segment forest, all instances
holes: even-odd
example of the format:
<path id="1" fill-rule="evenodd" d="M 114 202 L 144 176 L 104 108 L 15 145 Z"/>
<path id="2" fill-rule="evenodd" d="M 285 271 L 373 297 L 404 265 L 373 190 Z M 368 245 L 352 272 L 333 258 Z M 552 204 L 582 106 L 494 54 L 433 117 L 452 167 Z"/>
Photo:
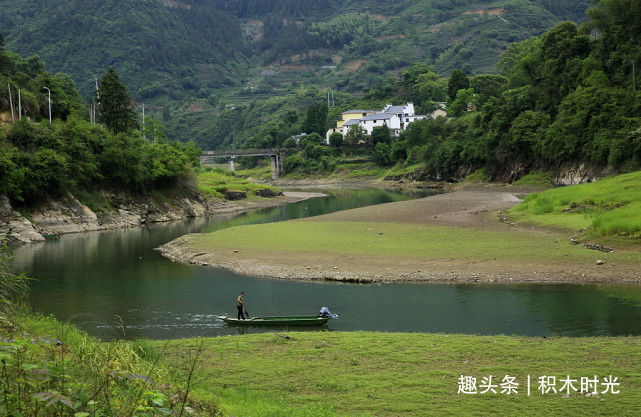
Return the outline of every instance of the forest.
<path id="1" fill-rule="evenodd" d="M 460 68 L 470 75 L 495 72 L 499 54 L 510 43 L 538 35 L 562 20 L 583 21 L 591 0 L 569 1 L 525 0 L 493 1 L 471 0 L 431 0 L 387 2 L 375 0 L 325 0 L 312 2 L 263 0 L 97 1 L 1 0 L 0 30 L 5 36 L 8 47 L 24 56 L 40 55 L 51 71 L 70 74 L 84 98 L 89 97 L 95 87 L 95 78 L 112 67 L 120 74 L 139 106 L 145 101 L 150 115 L 163 121 L 174 138 L 185 142 L 198 135 L 202 126 L 210 130 L 223 122 L 216 119 L 228 109 L 247 106 L 251 102 L 289 95 L 296 89 L 316 85 L 356 94 L 406 70 L 416 61 L 427 62 L 441 76 L 447 76 L 453 69 Z M 254 133 L 242 133 L 245 139 Z"/>
<path id="2" fill-rule="evenodd" d="M 139 118 L 130 105 L 131 100 L 124 85 L 113 70 L 106 72 L 99 82 L 98 123 L 90 123 L 89 115 L 81 97 L 70 78 L 62 74 L 53 75 L 45 70 L 43 62 L 37 58 L 23 59 L 18 55 L 5 50 L 0 37 L 0 83 L 8 88 L 0 93 L 1 114 L 6 122 L 0 132 L 0 195 L 7 195 L 13 204 L 20 206 L 32 204 L 47 196 L 55 197 L 72 191 L 89 192 L 110 188 L 135 193 L 173 188 L 179 179 L 188 175 L 192 166 L 199 164 L 199 152 L 192 143 L 186 145 L 168 140 L 150 119 L 143 130 L 139 124 Z M 41 86 L 47 86 L 51 91 L 51 115 L 54 123 L 49 123 L 49 93 Z"/>
<path id="3" fill-rule="evenodd" d="M 468 171 L 485 167 L 490 177 L 512 180 L 530 171 L 583 163 L 595 167 L 608 167 L 622 172 L 641 167 L 641 94 L 638 89 L 639 76 L 633 69 L 641 60 L 641 49 L 638 42 L 641 31 L 641 0 L 602 0 L 589 11 L 590 20 L 579 26 L 569 22 L 558 24 L 542 36 L 511 45 L 502 56 L 499 66 L 503 76 L 473 77 L 450 92 L 450 112 L 459 117 L 449 120 L 441 119 L 420 121 L 411 125 L 392 148 L 392 160 L 423 161 L 433 175 L 446 178 L 460 176 L 460 170 Z"/>
<path id="4" fill-rule="evenodd" d="M 499 74 L 467 76 L 463 70 L 454 70 L 448 78 L 439 77 L 432 66 L 419 62 L 396 78 L 391 78 L 367 91 L 364 97 L 330 109 L 326 127 L 332 126 L 340 111 L 350 108 L 377 108 L 376 103 L 413 101 L 420 114 L 435 110 L 437 102 L 447 102 L 448 117 L 430 118 L 411 123 L 398 139 L 373 135 L 369 139 L 354 126 L 345 138 L 346 151 L 355 152 L 354 145 L 361 139 L 369 142 L 360 149 L 380 165 L 412 166 L 420 163 L 433 179 L 457 180 L 477 171 L 485 178 L 512 182 L 532 171 L 556 170 L 563 167 L 584 165 L 598 170 L 605 168 L 620 172 L 638 169 L 641 165 L 641 93 L 638 88 L 640 79 L 637 69 L 641 58 L 641 48 L 638 42 L 641 30 L 637 16 L 641 15 L 641 0 L 620 1 L 603 0 L 589 10 L 590 20 L 579 26 L 571 22 L 559 23 L 541 36 L 511 44 L 502 55 L 498 64 Z M 313 148 L 289 159 L 284 166 L 294 169 L 302 165 L 320 170 L 333 164 L 321 163 L 317 145 L 309 144 Z M 309 111 L 299 127 L 304 131 L 308 119 Z M 274 137 L 263 131 L 261 138 Z"/>

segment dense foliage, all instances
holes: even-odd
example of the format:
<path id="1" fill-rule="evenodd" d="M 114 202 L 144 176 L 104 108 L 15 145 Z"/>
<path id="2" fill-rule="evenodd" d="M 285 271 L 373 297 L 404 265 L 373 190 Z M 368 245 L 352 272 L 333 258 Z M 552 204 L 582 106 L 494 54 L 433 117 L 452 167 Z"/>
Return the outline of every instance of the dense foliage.
<path id="1" fill-rule="evenodd" d="M 532 170 L 585 163 L 594 167 L 610 167 L 623 170 L 641 166 L 641 94 L 634 86 L 639 84 L 638 71 L 633 81 L 632 63 L 641 63 L 641 49 L 638 45 L 641 28 L 636 18 L 641 12 L 641 1 L 631 0 L 623 2 L 604 0 L 589 12 L 592 19 L 580 27 L 570 22 L 560 23 L 542 36 L 512 45 L 502 57 L 503 76 L 476 76 L 469 79 L 469 89 L 464 77 L 458 74 L 450 79 L 450 102 L 448 110 L 453 119 L 429 119 L 412 123 L 392 148 L 394 160 L 408 163 L 425 162 L 429 171 L 437 177 L 446 178 L 456 177 L 477 168 L 487 167 L 490 177 L 512 179 Z M 403 91 L 398 85 L 397 94 Z"/>
<path id="2" fill-rule="evenodd" d="M 196 136 L 207 136 L 207 142 L 221 144 L 220 140 L 211 139 L 212 131 L 225 130 L 230 109 L 244 107 L 251 101 L 285 96 L 301 85 L 315 84 L 352 92 L 384 84 L 387 77 L 400 72 L 416 61 L 428 62 L 441 77 L 458 67 L 469 73 L 493 72 L 499 54 L 509 43 L 537 35 L 563 19 L 582 21 L 590 0 L 573 1 L 523 0 L 498 1 L 466 0 L 405 0 L 394 2 L 371 0 L 276 1 L 272 0 L 185 0 L 101 1 L 1 0 L 0 27 L 10 47 L 24 55 L 39 54 L 55 70 L 71 74 L 85 97 L 95 89 L 95 78 L 112 66 L 129 86 L 134 100 L 147 102 L 150 115 L 158 119 L 162 116 L 173 137 L 186 142 Z M 242 141 L 252 136 L 250 119 L 249 128 L 235 127 L 231 130 L 241 131 Z"/>
<path id="3" fill-rule="evenodd" d="M 101 84 L 103 120 L 110 130 L 88 122 L 78 95 L 69 77 L 59 74 L 54 76 L 45 71 L 41 61 L 36 58 L 25 60 L 14 54 L 0 49 L 0 82 L 11 85 L 12 93 L 10 104 L 8 89 L 0 98 L 0 114 L 5 118 L 5 126 L 0 131 L 0 194 L 8 195 L 14 203 L 30 204 L 47 195 L 59 195 L 69 191 L 109 187 L 116 187 L 135 192 L 145 191 L 153 188 L 173 186 L 178 178 L 186 174 L 192 165 L 198 164 L 199 152 L 192 143 L 186 145 L 168 142 L 161 134 L 146 139 L 143 132 L 135 130 L 136 122 L 123 86 L 117 82 L 116 72 L 108 72 Z M 43 85 L 51 87 L 53 124 L 49 124 L 47 95 L 41 89 Z M 20 88 L 21 110 L 18 115 L 17 92 Z"/>
<path id="4" fill-rule="evenodd" d="M 131 99 L 124 84 L 120 80 L 118 74 L 111 68 L 101 79 L 97 93 L 99 114 L 99 120 L 109 129 L 113 132 L 126 132 L 138 127 L 137 116 L 131 105 Z"/>

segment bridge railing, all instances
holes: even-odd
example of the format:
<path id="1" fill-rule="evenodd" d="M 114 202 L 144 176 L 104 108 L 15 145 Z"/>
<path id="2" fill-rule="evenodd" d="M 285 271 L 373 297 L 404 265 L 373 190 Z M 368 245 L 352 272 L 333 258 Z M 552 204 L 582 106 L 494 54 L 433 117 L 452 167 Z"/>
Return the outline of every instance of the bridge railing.
<path id="1" fill-rule="evenodd" d="M 203 151 L 202 156 L 207 157 L 219 157 L 242 156 L 264 156 L 279 155 L 285 153 L 290 153 L 298 150 L 295 148 L 273 148 L 271 149 L 245 149 L 229 150 L 225 150 Z"/>

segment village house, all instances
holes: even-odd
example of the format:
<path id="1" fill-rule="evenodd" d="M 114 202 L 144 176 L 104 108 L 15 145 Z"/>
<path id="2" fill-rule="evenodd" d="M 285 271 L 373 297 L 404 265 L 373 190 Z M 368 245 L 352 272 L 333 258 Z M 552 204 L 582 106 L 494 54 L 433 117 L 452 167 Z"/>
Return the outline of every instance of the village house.
<path id="1" fill-rule="evenodd" d="M 337 123 L 336 127 L 328 130 L 326 134 L 326 143 L 329 143 L 329 136 L 335 132 L 340 132 L 344 137 L 352 125 L 360 125 L 364 130 L 366 135 L 371 135 L 374 128 L 380 126 L 387 126 L 390 130 L 393 137 L 397 137 L 401 131 L 405 130 L 408 124 L 427 117 L 426 115 L 416 115 L 413 103 L 408 103 L 403 106 L 395 106 L 388 104 L 379 112 L 367 110 L 351 110 L 341 113 L 342 118 Z"/>
<path id="2" fill-rule="evenodd" d="M 354 120 L 358 120 L 363 117 L 376 112 L 375 110 L 349 110 L 341 113 L 341 119 L 337 121 L 336 127 L 330 129 L 326 132 L 326 136 L 325 140 L 328 145 L 329 143 L 329 137 L 332 133 L 337 132 L 342 133 L 343 127 L 347 122 Z"/>

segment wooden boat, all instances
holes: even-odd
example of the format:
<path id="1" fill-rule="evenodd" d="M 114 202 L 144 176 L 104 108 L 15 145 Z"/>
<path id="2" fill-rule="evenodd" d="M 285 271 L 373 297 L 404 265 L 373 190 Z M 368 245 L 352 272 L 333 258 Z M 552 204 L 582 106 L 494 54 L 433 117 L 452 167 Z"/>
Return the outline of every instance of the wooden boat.
<path id="1" fill-rule="evenodd" d="M 225 316 L 219 318 L 229 324 L 236 325 L 259 326 L 319 326 L 326 325 L 329 319 L 329 318 L 314 316 L 282 316 L 260 317 L 252 317 L 244 320 Z"/>

